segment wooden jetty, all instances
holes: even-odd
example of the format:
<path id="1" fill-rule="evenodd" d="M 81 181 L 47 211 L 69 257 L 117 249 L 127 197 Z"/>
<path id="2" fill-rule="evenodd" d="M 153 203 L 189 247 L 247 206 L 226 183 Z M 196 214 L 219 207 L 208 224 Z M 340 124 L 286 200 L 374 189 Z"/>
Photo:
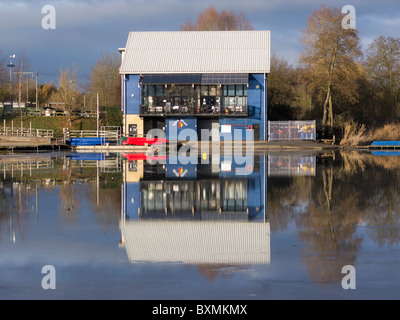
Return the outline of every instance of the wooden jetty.
<path id="1" fill-rule="evenodd" d="M 50 137 L 46 137 L 26 136 L 0 136 L 0 147 L 7 148 L 31 147 L 52 146 L 52 138 Z"/>

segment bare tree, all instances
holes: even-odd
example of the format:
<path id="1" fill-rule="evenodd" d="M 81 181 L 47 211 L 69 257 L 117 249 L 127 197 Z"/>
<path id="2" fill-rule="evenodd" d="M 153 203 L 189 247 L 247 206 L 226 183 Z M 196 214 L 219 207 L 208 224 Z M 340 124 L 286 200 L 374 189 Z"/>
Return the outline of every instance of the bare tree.
<path id="1" fill-rule="evenodd" d="M 71 72 L 68 67 L 65 71 L 60 67 L 60 74 L 58 78 L 59 91 L 58 91 L 60 98 L 63 103 L 63 108 L 66 114 L 68 121 L 68 127 L 70 127 L 72 123 L 71 118 L 73 112 L 79 108 L 78 100 L 80 93 L 78 87 L 77 70 L 75 66 Z"/>
<path id="2" fill-rule="evenodd" d="M 20 105 L 24 102 L 26 102 L 26 106 L 28 106 L 29 102 L 30 91 L 34 88 L 34 82 L 33 77 L 34 73 L 31 70 L 31 66 L 30 59 L 24 53 L 20 53 L 15 68 L 12 72 L 15 74 L 15 78 L 17 86 L 16 92 L 18 95 L 18 104 Z M 22 110 L 20 107 L 21 114 L 22 116 Z"/>
<path id="3" fill-rule="evenodd" d="M 38 89 L 38 100 L 40 105 L 44 105 L 48 103 L 51 97 L 57 94 L 57 87 L 52 83 L 54 82 L 49 82 L 51 83 L 46 83 L 39 86 Z"/>
<path id="4" fill-rule="evenodd" d="M 398 100 L 400 92 L 400 38 L 397 38 L 380 36 L 371 43 L 368 48 L 366 54 L 366 69 L 371 79 L 377 83 L 381 90 L 382 100 L 387 103 L 391 111 L 393 118 L 397 118 L 398 104 Z"/>
<path id="5" fill-rule="evenodd" d="M 90 76 L 90 82 L 88 87 L 88 91 L 89 95 L 93 98 L 92 101 L 96 101 L 96 96 L 99 92 L 99 101 L 101 106 L 116 106 L 120 105 L 120 91 L 121 85 L 119 72 L 120 60 L 120 56 L 117 54 L 111 54 L 103 53 L 96 63 L 96 65 L 91 69 Z"/>
<path id="6" fill-rule="evenodd" d="M 322 5 L 320 9 L 312 12 L 308 20 L 307 25 L 302 35 L 302 41 L 305 47 L 305 51 L 300 60 L 311 73 L 311 87 L 315 89 L 319 89 L 323 91 L 325 96 L 323 104 L 323 116 L 322 121 L 323 131 L 325 131 L 325 127 L 328 121 L 329 126 L 333 127 L 333 110 L 332 101 L 333 89 L 339 82 L 341 78 L 346 77 L 345 73 L 351 68 L 355 68 L 355 60 L 361 55 L 360 44 L 357 30 L 342 28 L 342 22 L 343 16 L 339 8 L 328 8 Z"/>
<path id="7" fill-rule="evenodd" d="M 286 59 L 280 58 L 274 54 L 273 54 L 271 58 L 271 68 L 270 73 L 268 79 L 268 100 L 269 108 L 275 105 L 280 104 L 284 104 L 291 105 L 295 100 L 295 89 L 296 85 L 295 78 L 295 72 L 294 68 L 290 65 Z"/>
<path id="8" fill-rule="evenodd" d="M 209 6 L 206 10 L 199 14 L 194 25 L 189 19 L 179 28 L 183 31 L 213 31 L 236 30 L 252 30 L 255 28 L 250 21 L 245 16 L 243 12 L 236 14 L 230 9 L 228 10 L 222 10 L 219 13 L 214 6 Z"/>
<path id="9" fill-rule="evenodd" d="M 6 64 L 5 58 L 2 57 L 2 53 L 0 49 L 0 101 L 6 101 L 9 96 L 9 86 L 7 86 L 7 71 L 5 66 Z"/>

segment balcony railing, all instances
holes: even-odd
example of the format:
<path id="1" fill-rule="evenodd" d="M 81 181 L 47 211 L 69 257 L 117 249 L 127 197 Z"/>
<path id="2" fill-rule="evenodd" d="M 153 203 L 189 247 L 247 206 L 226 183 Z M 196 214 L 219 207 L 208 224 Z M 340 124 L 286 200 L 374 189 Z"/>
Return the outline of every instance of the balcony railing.
<path id="1" fill-rule="evenodd" d="M 227 116 L 231 117 L 240 116 L 248 116 L 248 106 L 232 106 L 223 108 L 215 107 L 204 107 L 206 106 L 200 107 L 176 106 L 169 107 L 163 106 L 154 106 L 140 105 L 140 116 L 192 116 L 216 117 Z"/>

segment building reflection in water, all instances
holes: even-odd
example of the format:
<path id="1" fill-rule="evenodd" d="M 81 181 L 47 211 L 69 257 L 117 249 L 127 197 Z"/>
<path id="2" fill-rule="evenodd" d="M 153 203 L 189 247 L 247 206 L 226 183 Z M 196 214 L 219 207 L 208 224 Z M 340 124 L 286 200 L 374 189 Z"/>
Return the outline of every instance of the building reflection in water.
<path id="1" fill-rule="evenodd" d="M 315 175 L 315 155 L 271 154 L 254 155 L 243 164 L 235 164 L 235 157 L 229 159 L 219 155 L 205 160 L 204 155 L 198 158 L 197 164 L 180 165 L 175 159 L 154 157 L 150 159 L 136 155 L 123 155 L 122 158 L 118 155 L 90 154 L 69 154 L 60 158 L 63 170 L 75 168 L 96 168 L 96 202 L 99 206 L 100 194 L 100 173 L 111 172 L 122 172 L 123 177 L 120 227 L 122 235 L 122 241 L 130 261 L 177 262 L 192 264 L 235 265 L 270 264 L 270 224 L 267 218 L 267 197 L 266 178 L 272 175 Z M 52 170 L 56 174 L 60 164 L 55 168 L 54 157 L 35 158 L 31 162 L 21 162 L 10 159 L 1 161 L 0 166 L 4 176 L 14 177 L 17 172 L 21 178 L 38 170 Z M 64 185 L 65 175 L 56 175 Z M 36 193 L 38 185 L 35 179 Z"/>
<path id="2" fill-rule="evenodd" d="M 316 154 L 301 154 L 290 152 L 286 152 L 284 153 L 270 153 L 268 156 L 268 176 L 316 176 Z"/>
<path id="3" fill-rule="evenodd" d="M 255 156 L 250 167 L 246 165 L 245 169 L 251 170 L 251 174 L 238 174 L 242 166 L 230 161 L 230 166 L 226 165 L 228 161 L 218 155 L 218 161 L 210 160 L 205 163 L 199 159 L 198 164 L 174 165 L 176 159 L 166 159 L 164 163 L 152 165 L 149 161 L 133 160 L 126 161 L 124 165 L 123 203 L 121 224 L 122 240 L 131 262 L 147 261 L 156 262 L 179 262 L 191 264 L 226 264 L 233 265 L 266 264 L 270 263 L 270 227 L 266 216 L 265 195 L 265 156 Z"/>
<path id="4" fill-rule="evenodd" d="M 149 261 L 154 262 L 179 262 L 191 264 L 222 264 L 235 265 L 270 264 L 270 227 L 266 210 L 266 178 L 268 174 L 289 175 L 315 175 L 316 155 L 270 154 L 253 156 L 245 165 L 236 164 L 234 160 L 221 157 L 209 159 L 199 158 L 196 164 L 181 165 L 174 159 L 168 158 L 155 164 L 150 160 L 133 160 L 132 155 L 125 155 L 126 161 L 123 166 L 124 172 L 124 181 L 122 189 L 122 210 L 121 225 L 122 241 L 131 262 Z"/>

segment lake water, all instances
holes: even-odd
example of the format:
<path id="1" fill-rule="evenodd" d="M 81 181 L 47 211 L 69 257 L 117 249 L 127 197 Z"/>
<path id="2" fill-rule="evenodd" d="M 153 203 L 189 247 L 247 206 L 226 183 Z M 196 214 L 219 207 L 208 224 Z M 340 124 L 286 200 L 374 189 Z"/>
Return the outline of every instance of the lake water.
<path id="1" fill-rule="evenodd" d="M 64 153 L 0 154 L 0 299 L 174 299 L 207 300 L 324 299 L 400 299 L 400 156 L 388 153 L 332 152 L 305 152 L 259 153 L 241 163 L 222 156 L 201 155 L 197 164 L 182 164 L 179 159 L 145 159 L 137 155 Z M 45 266 L 53 266 L 51 271 L 41 270 Z M 55 289 L 45 289 L 46 285 L 55 285 Z"/>

